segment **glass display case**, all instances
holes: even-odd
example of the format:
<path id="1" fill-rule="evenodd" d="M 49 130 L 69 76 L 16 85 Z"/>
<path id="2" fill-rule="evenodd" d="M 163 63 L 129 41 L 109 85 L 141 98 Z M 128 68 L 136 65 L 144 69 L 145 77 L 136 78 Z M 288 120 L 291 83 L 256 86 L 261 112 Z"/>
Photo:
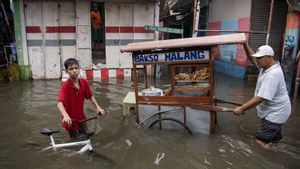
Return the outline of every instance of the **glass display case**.
<path id="1" fill-rule="evenodd" d="M 215 112 L 201 112 L 201 110 L 196 110 L 190 107 L 191 105 L 200 104 L 204 104 L 211 105 L 213 101 L 214 89 L 214 73 L 212 63 L 213 59 L 210 54 L 210 48 L 205 48 L 203 49 L 166 51 L 162 51 L 155 53 L 133 53 L 133 74 L 136 94 L 136 111 L 137 123 L 140 123 L 146 120 L 153 122 L 148 118 L 153 116 L 154 121 L 165 120 L 173 120 L 183 125 L 187 128 L 191 126 L 191 130 L 203 133 L 212 132 L 214 129 L 214 124 L 210 122 L 210 118 L 214 119 Z M 172 126 L 165 122 L 164 125 L 160 124 L 165 128 Z M 143 68 L 137 69 L 138 66 Z"/>
<path id="2" fill-rule="evenodd" d="M 211 72 L 208 64 L 184 64 L 182 65 L 172 65 L 171 67 L 172 83 L 172 89 L 171 94 L 175 96 L 209 96 L 210 86 L 211 88 L 210 82 Z"/>

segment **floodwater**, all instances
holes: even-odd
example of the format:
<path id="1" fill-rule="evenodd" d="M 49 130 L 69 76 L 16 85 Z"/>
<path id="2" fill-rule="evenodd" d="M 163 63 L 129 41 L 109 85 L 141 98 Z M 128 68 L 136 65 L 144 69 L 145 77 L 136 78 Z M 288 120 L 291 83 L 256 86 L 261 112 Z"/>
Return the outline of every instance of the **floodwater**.
<path id="1" fill-rule="evenodd" d="M 254 140 L 254 134 L 259 124 L 255 109 L 248 110 L 244 116 L 236 116 L 230 113 L 218 113 L 218 122 L 215 136 L 196 133 L 192 136 L 183 131 L 150 129 L 146 127 L 136 127 L 134 115 L 124 118 L 122 114 L 122 101 L 128 92 L 133 90 L 131 80 L 120 80 L 112 79 L 108 81 L 94 81 L 90 82 L 95 96 L 98 101 L 108 112 L 106 116 L 100 118 L 96 134 L 91 139 L 95 153 L 79 155 L 74 153 L 74 149 L 51 150 L 42 151 L 45 147 L 49 146 L 50 139 L 46 136 L 40 134 L 40 129 L 45 128 L 58 129 L 62 130 L 60 126 L 60 115 L 56 107 L 56 100 L 60 85 L 59 80 L 40 80 L 21 82 L 0 82 L 0 169 L 92 169 L 108 168 L 131 169 L 149 169 L 153 168 L 172 169 L 227 169 L 253 168 L 257 169 L 268 168 L 292 169 L 300 168 L 300 100 L 298 99 L 292 115 L 284 128 L 284 143 L 272 144 L 270 150 L 264 150 L 257 146 Z M 216 78 L 216 97 L 227 100 L 243 102 L 249 99 L 254 93 L 255 81 L 246 81 L 219 74 Z M 55 142 L 63 142 L 69 139 L 66 132 L 55 133 Z M 88 101 L 85 108 L 89 117 L 93 115 L 93 106 Z"/>

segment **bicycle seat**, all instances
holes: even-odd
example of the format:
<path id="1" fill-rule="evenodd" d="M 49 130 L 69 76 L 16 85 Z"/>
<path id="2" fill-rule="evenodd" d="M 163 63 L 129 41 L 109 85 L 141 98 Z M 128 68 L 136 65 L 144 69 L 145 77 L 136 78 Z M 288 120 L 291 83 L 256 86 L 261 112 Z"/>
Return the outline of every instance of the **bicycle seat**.
<path id="1" fill-rule="evenodd" d="M 51 130 L 47 128 L 43 128 L 45 129 L 41 129 L 40 133 L 44 135 L 50 136 L 51 135 L 54 133 L 58 133 L 60 131 L 56 130 Z"/>

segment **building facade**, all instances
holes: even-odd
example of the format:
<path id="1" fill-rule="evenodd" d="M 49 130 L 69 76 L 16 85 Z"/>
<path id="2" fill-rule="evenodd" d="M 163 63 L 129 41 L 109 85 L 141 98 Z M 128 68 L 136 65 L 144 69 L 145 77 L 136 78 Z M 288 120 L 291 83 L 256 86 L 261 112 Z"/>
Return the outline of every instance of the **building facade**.
<path id="1" fill-rule="evenodd" d="M 14 16 L 15 24 L 15 31 L 18 54 L 18 58 L 22 73 L 25 78 L 40 79 L 46 79 L 61 78 L 64 67 L 63 64 L 66 59 L 72 57 L 78 59 L 82 70 L 86 71 L 88 75 L 101 76 L 101 69 L 113 73 L 108 76 L 114 76 L 121 75 L 125 76 L 130 74 L 132 63 L 129 54 L 120 53 L 120 48 L 125 45 L 131 42 L 155 40 L 158 36 L 152 31 L 144 30 L 144 25 L 158 25 L 159 5 L 158 1 L 152 0 L 143 1 L 139 0 L 128 0 L 122 1 L 118 0 L 104 1 L 68 0 L 48 0 L 44 1 L 38 0 L 15 0 L 14 3 L 17 15 Z M 94 31 L 92 16 L 92 10 L 98 10 L 100 17 L 100 26 L 98 30 Z"/>
<path id="2" fill-rule="evenodd" d="M 270 0 L 251 0 L 253 1 L 245 0 L 228 0 L 224 1 L 220 0 L 214 0 L 209 2 L 209 9 L 208 30 L 221 30 L 223 31 L 207 32 L 207 35 L 213 35 L 226 34 L 239 31 L 247 34 L 251 46 L 255 51 L 259 46 L 269 43 L 275 50 L 275 59 L 280 61 L 282 52 L 282 46 L 284 39 L 286 20 L 288 8 L 286 1 L 282 0 L 275 0 L 273 5 Z M 220 45 L 215 51 L 216 57 L 215 66 L 216 70 L 240 78 L 246 78 L 247 75 L 252 74 L 257 74 L 256 68 L 252 69 L 253 65 L 247 61 L 247 57 L 242 45 Z M 268 33 L 269 21 L 271 19 L 271 20 L 268 42 L 266 42 Z M 272 11 L 271 18 L 270 15 L 270 11 Z M 271 10 L 271 5 L 274 8 Z"/>

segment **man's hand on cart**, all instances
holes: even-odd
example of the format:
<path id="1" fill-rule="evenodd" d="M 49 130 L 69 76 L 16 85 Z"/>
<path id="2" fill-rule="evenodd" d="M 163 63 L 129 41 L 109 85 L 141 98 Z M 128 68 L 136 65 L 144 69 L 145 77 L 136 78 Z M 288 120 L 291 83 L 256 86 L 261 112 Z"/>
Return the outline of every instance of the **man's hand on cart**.
<path id="1" fill-rule="evenodd" d="M 240 107 L 242 106 L 239 106 L 235 108 L 234 107 L 233 112 L 234 114 L 239 116 L 240 115 L 244 115 L 244 112 L 242 108 Z"/>

